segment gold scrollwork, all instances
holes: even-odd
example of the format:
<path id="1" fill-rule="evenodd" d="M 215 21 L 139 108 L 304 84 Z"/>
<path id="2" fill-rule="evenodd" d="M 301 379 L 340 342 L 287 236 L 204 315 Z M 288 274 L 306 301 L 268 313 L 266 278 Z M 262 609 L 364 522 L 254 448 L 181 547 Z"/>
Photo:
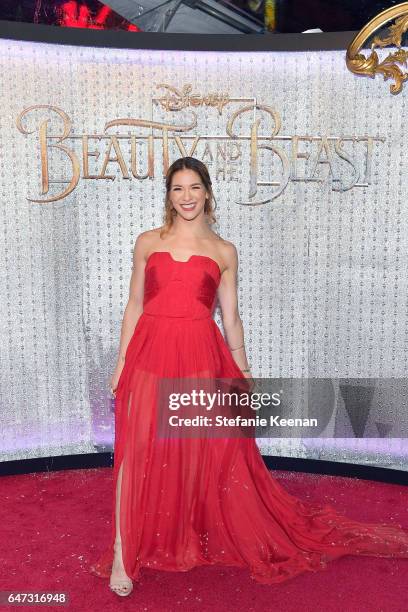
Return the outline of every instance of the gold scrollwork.
<path id="1" fill-rule="evenodd" d="M 380 13 L 369 22 L 355 37 L 348 47 L 346 55 L 346 64 L 349 70 L 356 74 L 375 78 L 377 73 L 383 74 L 384 79 L 393 78 L 395 82 L 390 85 L 391 94 L 398 94 L 402 89 L 403 84 L 408 78 L 408 73 L 404 72 L 398 65 L 407 67 L 408 51 L 401 48 L 402 36 L 408 29 L 408 2 L 403 2 Z M 395 19 L 395 23 L 388 27 L 389 34 L 383 38 L 375 35 L 371 44 L 371 54 L 367 57 L 360 53 L 361 48 L 372 35 L 390 21 Z M 381 62 L 374 48 L 378 47 L 382 48 L 389 45 L 397 46 L 397 51 L 391 53 Z"/>

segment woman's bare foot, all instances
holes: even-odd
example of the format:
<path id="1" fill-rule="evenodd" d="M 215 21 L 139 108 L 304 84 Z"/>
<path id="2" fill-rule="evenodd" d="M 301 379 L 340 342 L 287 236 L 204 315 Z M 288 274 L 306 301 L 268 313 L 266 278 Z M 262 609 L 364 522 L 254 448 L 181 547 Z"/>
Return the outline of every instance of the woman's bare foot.
<path id="1" fill-rule="evenodd" d="M 133 591 L 133 582 L 127 575 L 123 563 L 121 541 L 115 541 L 114 546 L 114 556 L 109 586 L 112 591 L 121 596 L 127 596 Z"/>

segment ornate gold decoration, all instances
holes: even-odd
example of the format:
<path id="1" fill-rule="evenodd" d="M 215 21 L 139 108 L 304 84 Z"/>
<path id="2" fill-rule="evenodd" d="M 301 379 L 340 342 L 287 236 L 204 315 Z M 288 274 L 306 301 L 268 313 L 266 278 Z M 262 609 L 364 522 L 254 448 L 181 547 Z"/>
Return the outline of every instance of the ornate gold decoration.
<path id="1" fill-rule="evenodd" d="M 356 74 L 375 78 L 377 73 L 382 73 L 385 80 L 392 78 L 395 82 L 389 86 L 392 94 L 398 94 L 402 89 L 403 84 L 408 78 L 408 73 L 402 71 L 398 64 L 407 67 L 408 51 L 401 48 L 402 35 L 408 30 L 408 2 L 404 2 L 398 5 L 385 10 L 372 19 L 357 35 L 349 45 L 346 55 L 346 64 L 349 70 Z M 375 36 L 371 44 L 371 55 L 366 57 L 359 52 L 368 39 L 378 30 L 395 18 L 395 23 L 388 27 L 389 35 L 383 38 Z M 399 49 L 391 53 L 381 62 L 374 48 L 393 45 Z"/>

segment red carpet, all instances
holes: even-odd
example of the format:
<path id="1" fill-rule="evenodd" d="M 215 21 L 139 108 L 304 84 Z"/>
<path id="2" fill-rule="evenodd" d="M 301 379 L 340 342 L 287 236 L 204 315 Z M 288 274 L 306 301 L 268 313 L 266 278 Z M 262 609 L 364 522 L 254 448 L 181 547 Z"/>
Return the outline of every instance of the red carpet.
<path id="1" fill-rule="evenodd" d="M 103 549 L 109 538 L 112 469 L 102 468 L 1 477 L 3 510 L 0 531 L 0 541 L 2 561 L 0 591 L 65 591 L 71 600 L 69 606 L 47 606 L 41 609 L 83 611 L 134 610 L 144 612 L 208 612 L 241 611 L 314 612 L 318 610 L 342 612 L 405 612 L 408 608 L 407 598 L 408 560 L 349 556 L 336 560 L 324 572 L 304 574 L 280 585 L 266 586 L 255 583 L 244 569 L 221 567 L 196 568 L 188 572 L 161 572 L 143 568 L 142 578 L 129 598 L 120 598 L 108 590 L 108 582 L 89 573 L 89 566 Z M 274 471 L 274 476 L 294 495 L 311 501 L 328 502 L 353 519 L 371 522 L 397 522 L 408 528 L 408 488 L 401 486 L 348 478 Z M 41 606 L 24 606 L 24 610 L 39 610 Z M 15 610 L 16 606 L 0 606 L 1 610 Z"/>

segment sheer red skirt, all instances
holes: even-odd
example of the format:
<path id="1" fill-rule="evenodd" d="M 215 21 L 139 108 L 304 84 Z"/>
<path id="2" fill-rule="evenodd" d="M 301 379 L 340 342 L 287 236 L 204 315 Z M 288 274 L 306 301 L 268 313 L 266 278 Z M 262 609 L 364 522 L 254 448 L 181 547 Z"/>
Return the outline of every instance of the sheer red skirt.
<path id="1" fill-rule="evenodd" d="M 114 487 L 112 493 L 112 532 L 106 549 L 91 567 L 91 572 L 100 577 L 110 577 L 115 536 L 115 502 L 118 473 L 122 465 L 122 481 L 120 503 L 120 532 L 124 565 L 128 576 L 137 581 L 142 567 L 171 571 L 186 571 L 201 565 L 224 565 L 248 568 L 252 579 L 265 584 L 279 583 L 306 571 L 322 570 L 328 562 L 344 555 L 360 555 L 408 558 L 408 531 L 399 525 L 361 523 L 341 515 L 330 505 L 312 504 L 290 495 L 272 476 L 266 467 L 253 438 L 205 438 L 163 439 L 156 436 L 157 423 L 156 404 L 159 377 L 243 377 L 233 358 L 217 325 L 211 317 L 192 320 L 153 316 L 143 312 L 128 347 L 125 364 L 118 386 L 115 405 Z"/>

